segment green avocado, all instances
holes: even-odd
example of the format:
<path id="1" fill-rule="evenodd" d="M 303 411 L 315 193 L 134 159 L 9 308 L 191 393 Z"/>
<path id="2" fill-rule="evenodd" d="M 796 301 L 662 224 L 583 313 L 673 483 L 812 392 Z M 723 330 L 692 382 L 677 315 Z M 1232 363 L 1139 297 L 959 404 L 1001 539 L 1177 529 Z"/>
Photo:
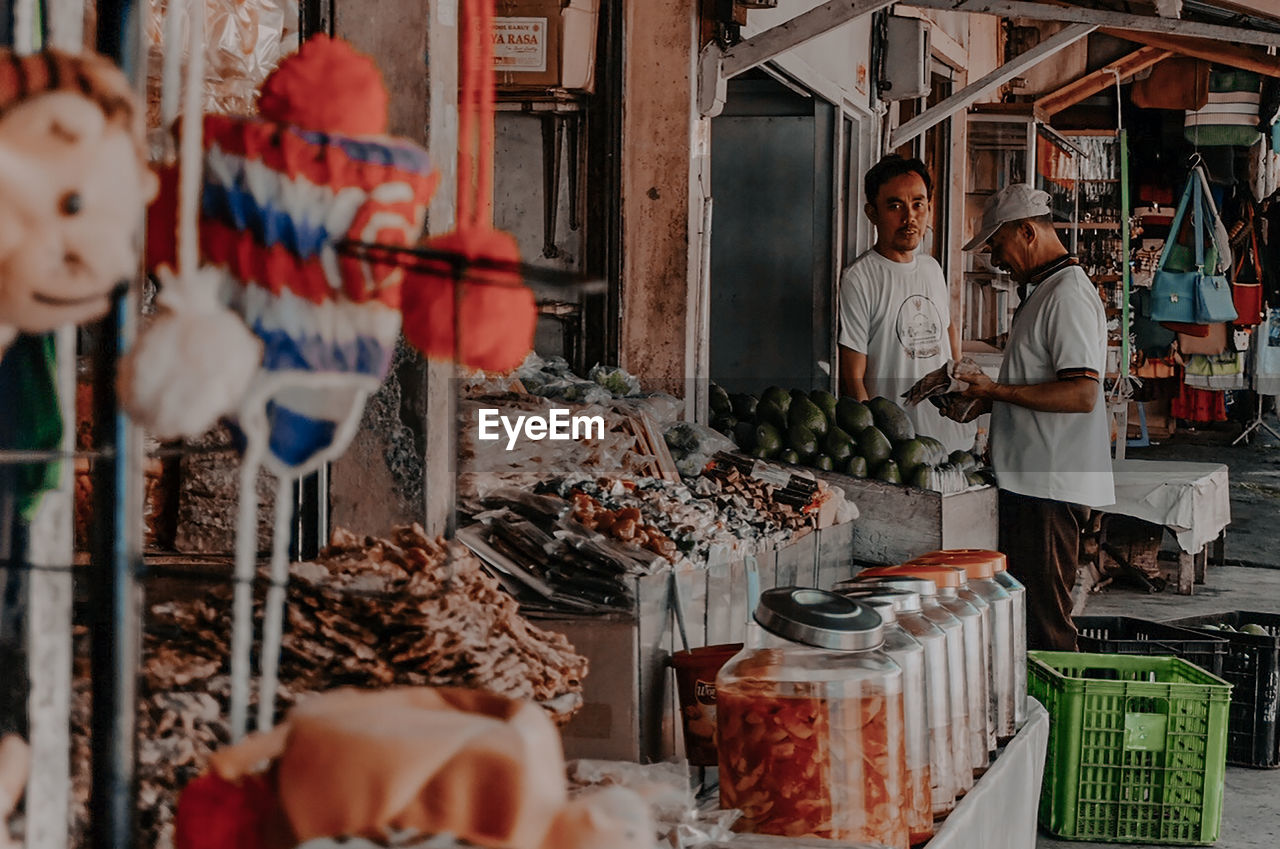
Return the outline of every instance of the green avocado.
<path id="1" fill-rule="evenodd" d="M 776 459 L 780 462 L 792 464 L 799 464 L 800 459 L 796 451 L 788 448 L 779 452 Z"/>
<path id="2" fill-rule="evenodd" d="M 896 443 L 893 452 L 893 456 L 906 480 L 912 480 L 917 469 L 929 465 L 927 457 L 927 449 L 920 439 L 912 439 Z"/>
<path id="3" fill-rule="evenodd" d="M 835 468 L 832 458 L 825 454 L 818 454 L 813 460 L 811 464 L 814 468 L 826 471 L 831 471 Z"/>
<path id="4" fill-rule="evenodd" d="M 890 441 L 896 443 L 900 441 L 916 438 L 915 428 L 910 419 L 902 409 L 888 398 L 878 397 L 867 402 L 867 406 L 871 412 L 876 425 Z"/>
<path id="5" fill-rule="evenodd" d="M 812 431 L 802 425 L 793 425 L 786 431 L 786 442 L 788 447 L 797 453 L 802 462 L 806 462 L 816 455 L 819 449 L 818 439 Z"/>
<path id="6" fill-rule="evenodd" d="M 873 426 L 864 429 L 857 435 L 858 449 L 859 453 L 865 458 L 870 466 L 874 467 L 888 460 L 892 453 L 892 445 L 882 432 Z"/>
<path id="7" fill-rule="evenodd" d="M 770 386 L 760 395 L 760 403 L 771 403 L 782 411 L 784 417 L 788 410 L 791 402 L 791 396 L 784 390 L 776 386 Z"/>
<path id="8" fill-rule="evenodd" d="M 880 464 L 875 470 L 874 475 L 875 479 L 886 482 L 895 483 L 902 483 L 902 477 L 897 463 L 893 460 L 889 459 Z"/>
<path id="9" fill-rule="evenodd" d="M 849 458 L 843 469 L 845 474 L 856 478 L 866 478 L 868 475 L 868 466 L 866 458 L 855 454 Z"/>
<path id="10" fill-rule="evenodd" d="M 757 407 L 755 421 L 760 424 L 767 423 L 781 431 L 787 428 L 787 416 L 785 408 L 780 407 L 771 400 L 762 400 Z"/>
<path id="11" fill-rule="evenodd" d="M 732 403 L 726 391 L 719 384 L 712 383 L 710 389 L 709 402 L 710 413 L 721 416 L 733 413 Z"/>
<path id="12" fill-rule="evenodd" d="M 756 416 L 759 400 L 756 395 L 746 394 L 735 394 L 730 396 L 730 400 L 732 405 L 734 415 L 741 420 L 754 420 Z"/>
<path id="13" fill-rule="evenodd" d="M 837 400 L 833 395 L 825 390 L 819 389 L 815 389 L 810 392 L 808 398 L 821 409 L 831 423 L 837 423 Z"/>
<path id="14" fill-rule="evenodd" d="M 936 470 L 931 466 L 927 464 L 920 464 L 914 468 L 907 479 L 911 486 L 921 489 L 932 490 L 936 489 Z"/>
<path id="15" fill-rule="evenodd" d="M 730 414 L 715 418 L 712 422 L 712 428 L 726 435 L 732 435 L 738 423 L 738 419 L 734 416 Z"/>
<path id="16" fill-rule="evenodd" d="M 764 452 L 771 457 L 783 448 L 782 438 L 778 429 L 768 422 L 756 425 L 754 437 L 754 448 L 755 452 Z M 761 456 L 757 453 L 756 456 Z"/>
<path id="17" fill-rule="evenodd" d="M 874 419 L 869 409 L 862 403 L 846 395 L 838 400 L 836 406 L 836 424 L 843 430 L 851 434 L 857 434 L 867 427 L 874 426 Z"/>
<path id="18" fill-rule="evenodd" d="M 949 456 L 949 461 L 955 464 L 967 473 L 977 470 L 977 462 L 969 452 L 959 450 L 955 450 Z"/>
<path id="19" fill-rule="evenodd" d="M 926 447 L 926 460 L 932 465 L 940 465 L 948 461 L 948 455 L 944 445 L 938 440 L 927 435 L 922 434 L 917 437 L 920 442 Z"/>
<path id="20" fill-rule="evenodd" d="M 827 417 L 818 406 L 804 396 L 794 397 L 787 415 L 787 421 L 790 426 L 802 426 L 808 429 L 819 438 L 825 437 L 829 429 Z"/>
<path id="21" fill-rule="evenodd" d="M 824 453 L 831 457 L 837 466 L 842 466 L 855 452 L 857 447 L 855 441 L 848 433 L 837 427 L 831 427 L 823 443 Z"/>

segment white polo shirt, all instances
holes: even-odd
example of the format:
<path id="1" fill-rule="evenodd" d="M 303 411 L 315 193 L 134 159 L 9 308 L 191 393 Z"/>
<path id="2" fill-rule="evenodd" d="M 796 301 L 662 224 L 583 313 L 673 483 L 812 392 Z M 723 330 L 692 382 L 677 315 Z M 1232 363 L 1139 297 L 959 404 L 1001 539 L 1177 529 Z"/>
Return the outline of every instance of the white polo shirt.
<path id="1" fill-rule="evenodd" d="M 1049 276 L 1032 290 L 1013 318 L 998 382 L 1008 384 L 1037 384 L 1084 374 L 1097 378 L 1097 402 L 1090 413 L 1039 412 L 1004 402 L 993 402 L 990 434 L 992 458 L 999 488 L 1024 495 L 1090 506 L 1106 506 L 1115 503 L 1110 450 L 1110 438 L 1101 378 L 1105 371 L 1106 321 L 1102 301 L 1085 273 L 1073 264 Z"/>

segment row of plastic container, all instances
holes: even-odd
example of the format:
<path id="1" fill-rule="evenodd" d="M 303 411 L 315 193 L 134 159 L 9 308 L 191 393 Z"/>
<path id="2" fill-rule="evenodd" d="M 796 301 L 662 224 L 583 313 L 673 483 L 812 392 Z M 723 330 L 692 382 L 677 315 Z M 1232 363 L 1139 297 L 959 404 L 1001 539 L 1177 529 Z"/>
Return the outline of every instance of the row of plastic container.
<path id="1" fill-rule="evenodd" d="M 827 591 L 794 587 L 769 590 L 760 597 L 746 647 L 723 666 L 716 678 L 717 739 L 722 806 L 743 811 L 740 828 L 757 833 L 820 837 L 901 848 L 923 843 L 987 767 L 998 745 L 1013 737 L 1025 716 L 1026 670 L 1024 589 L 1007 571 L 1003 554 L 983 551 L 941 551 L 898 566 L 869 569 Z"/>

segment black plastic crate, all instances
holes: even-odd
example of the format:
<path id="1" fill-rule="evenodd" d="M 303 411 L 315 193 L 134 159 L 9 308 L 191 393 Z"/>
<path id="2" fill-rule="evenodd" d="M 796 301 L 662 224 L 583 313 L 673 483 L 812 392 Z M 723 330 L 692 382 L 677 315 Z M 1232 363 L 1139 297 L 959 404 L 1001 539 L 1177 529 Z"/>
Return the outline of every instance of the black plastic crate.
<path id="1" fill-rule="evenodd" d="M 1277 711 L 1280 692 L 1280 614 L 1239 611 L 1180 618 L 1166 623 L 1194 629 L 1226 639 L 1228 648 L 1221 677 L 1233 685 L 1229 718 L 1227 761 L 1232 764 L 1265 768 L 1280 767 L 1280 741 L 1277 737 Z M 1246 624 L 1259 625 L 1267 631 L 1267 636 L 1237 633 Z M 1231 625 L 1235 632 L 1204 630 L 1204 625 Z"/>
<path id="2" fill-rule="evenodd" d="M 1132 617 L 1114 616 L 1078 616 L 1072 618 L 1079 631 L 1078 646 L 1080 651 L 1097 653 L 1152 656 L 1159 655 L 1173 655 L 1194 664 L 1216 676 L 1221 677 L 1228 652 L 1228 643 L 1225 639 L 1208 635 L 1201 631 Z"/>

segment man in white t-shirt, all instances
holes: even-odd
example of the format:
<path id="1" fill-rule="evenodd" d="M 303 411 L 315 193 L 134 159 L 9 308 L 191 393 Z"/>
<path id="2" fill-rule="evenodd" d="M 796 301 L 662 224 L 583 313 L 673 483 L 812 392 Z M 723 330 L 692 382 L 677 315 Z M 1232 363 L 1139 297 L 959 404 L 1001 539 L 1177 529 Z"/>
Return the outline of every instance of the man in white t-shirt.
<path id="1" fill-rule="evenodd" d="M 1053 226 L 1048 193 L 1017 183 L 988 198 L 979 232 L 964 250 L 990 247 L 992 265 L 1008 272 L 1019 285 L 1020 304 L 1013 317 L 998 381 L 979 373 L 959 375 L 970 385 L 964 394 L 991 402 L 990 450 L 1000 492 L 999 545 L 1008 558 L 1010 572 L 1026 585 L 1028 644 L 1032 648 L 1070 651 L 1076 648 L 1076 630 L 1071 618 L 1071 593 L 1076 577 L 1083 508 L 1114 504 L 1109 430 L 1101 380 L 1105 372 L 1106 322 L 1104 307 L 1090 279 L 1061 243 Z"/>
<path id="2" fill-rule="evenodd" d="M 867 218 L 876 226 L 877 242 L 844 273 L 840 289 L 840 393 L 863 401 L 880 395 L 902 405 L 902 396 L 920 379 L 952 358 L 954 333 L 949 316 L 949 296 L 940 265 L 928 254 L 917 254 L 930 214 L 932 181 L 923 162 L 889 154 L 868 171 L 864 179 Z M 919 433 L 938 439 L 949 451 L 971 449 L 976 428 L 944 419 L 930 403 L 905 408 Z"/>

